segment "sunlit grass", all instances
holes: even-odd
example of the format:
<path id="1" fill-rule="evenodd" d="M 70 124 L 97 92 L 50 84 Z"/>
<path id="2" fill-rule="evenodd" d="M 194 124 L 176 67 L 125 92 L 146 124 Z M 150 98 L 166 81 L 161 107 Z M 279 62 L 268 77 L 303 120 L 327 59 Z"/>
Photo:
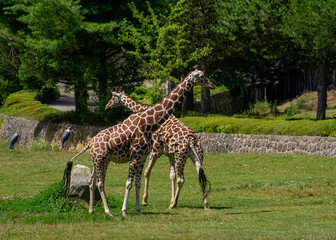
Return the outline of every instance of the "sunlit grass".
<path id="1" fill-rule="evenodd" d="M 96 206 L 94 215 L 89 215 L 87 208 L 66 212 L 31 212 L 24 207 L 23 203 L 49 187 L 53 183 L 61 180 L 66 163 L 76 152 L 70 152 L 31 148 L 18 148 L 14 154 L 10 153 L 5 143 L 1 141 L 0 146 L 0 239 L 149 239 L 320 239 L 335 238 L 336 234 L 336 174 L 335 159 L 330 157 L 291 155 L 249 155 L 227 154 L 205 154 L 204 171 L 211 183 L 212 191 L 209 196 L 211 211 L 203 210 L 202 196 L 196 171 L 189 159 L 185 168 L 185 183 L 176 209 L 169 210 L 171 188 L 168 159 L 164 157 L 159 159 L 151 174 L 149 205 L 142 208 L 143 216 L 137 216 L 135 209 L 135 190 L 131 189 L 127 218 L 121 219 L 121 208 L 112 208 L 113 217 L 106 216 L 101 206 Z M 106 179 L 106 192 L 108 197 L 123 200 L 128 169 L 128 164 L 110 164 Z M 91 167 L 91 162 L 87 152 L 79 157 L 75 164 L 79 163 Z"/>

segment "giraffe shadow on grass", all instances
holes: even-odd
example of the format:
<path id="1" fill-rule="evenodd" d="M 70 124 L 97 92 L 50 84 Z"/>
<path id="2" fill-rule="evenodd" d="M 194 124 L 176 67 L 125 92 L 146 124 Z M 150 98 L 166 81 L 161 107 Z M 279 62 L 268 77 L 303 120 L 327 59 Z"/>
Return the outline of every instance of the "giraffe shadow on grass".
<path id="1" fill-rule="evenodd" d="M 197 209 L 204 210 L 204 206 L 196 206 L 182 205 L 184 206 L 180 206 L 177 208 L 186 209 Z M 234 207 L 226 206 L 211 206 L 210 204 L 210 208 L 209 211 L 214 210 L 232 209 Z"/>

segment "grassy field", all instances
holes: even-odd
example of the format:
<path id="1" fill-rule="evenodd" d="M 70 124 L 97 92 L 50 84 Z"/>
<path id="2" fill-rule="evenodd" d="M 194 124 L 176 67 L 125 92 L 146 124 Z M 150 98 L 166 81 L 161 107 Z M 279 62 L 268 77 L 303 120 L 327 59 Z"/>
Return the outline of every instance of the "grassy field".
<path id="1" fill-rule="evenodd" d="M 128 169 L 128 164 L 115 165 L 110 164 L 107 174 L 106 191 L 109 198 L 114 197 L 116 205 L 110 206 L 114 217 L 106 217 L 101 206 L 95 208 L 96 212 L 90 217 L 88 210 L 80 207 L 67 211 L 32 209 L 27 207 L 27 203 L 41 191 L 45 190 L 52 184 L 61 180 L 66 162 L 76 153 L 50 150 L 46 145 L 37 145 L 19 149 L 14 154 L 10 153 L 5 143 L 0 141 L 0 239 L 198 239 L 336 239 L 336 166 L 334 158 L 313 156 L 279 155 L 205 154 L 204 170 L 212 185 L 212 191 L 209 196 L 211 210 L 205 211 L 202 205 L 202 196 L 195 169 L 189 160 L 184 171 L 186 181 L 182 190 L 177 208 L 169 211 L 170 193 L 169 166 L 167 158 L 163 157 L 157 162 L 151 177 L 149 203 L 148 207 L 142 207 L 143 215 L 137 216 L 135 209 L 135 192 L 133 188 L 129 199 L 128 218 L 121 218 L 121 208 Z M 91 167 L 89 156 L 87 152 L 78 158 L 78 163 Z"/>

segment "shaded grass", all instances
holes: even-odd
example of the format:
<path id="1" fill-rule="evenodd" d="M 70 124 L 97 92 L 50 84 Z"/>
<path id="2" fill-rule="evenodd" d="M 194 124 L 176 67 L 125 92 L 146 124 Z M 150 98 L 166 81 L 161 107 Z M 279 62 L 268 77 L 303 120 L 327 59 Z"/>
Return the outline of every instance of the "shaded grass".
<path id="1" fill-rule="evenodd" d="M 66 162 L 76 153 L 50 150 L 18 148 L 15 154 L 9 153 L 6 144 L 0 142 L 0 239 L 110 239 L 226 239 L 317 239 L 336 238 L 336 207 L 336 166 L 334 158 L 314 156 L 282 155 L 205 154 L 204 171 L 212 185 L 212 191 L 209 197 L 211 211 L 203 211 L 202 196 L 195 168 L 189 159 L 185 168 L 185 183 L 182 190 L 177 208 L 169 211 L 170 195 L 169 163 L 166 157 L 159 159 L 151 175 L 149 202 L 148 207 L 142 207 L 143 215 L 138 217 L 134 208 L 135 190 L 131 191 L 128 210 L 129 216 L 123 220 L 120 207 L 110 209 L 115 217 L 110 218 L 105 215 L 102 207 L 98 204 L 93 215 L 89 215 L 87 209 L 78 207 L 72 211 L 48 211 L 32 212 L 21 203 L 28 201 L 61 179 Z M 128 168 L 128 164 L 110 164 L 106 178 L 106 195 L 119 201 L 123 200 Z M 91 167 L 88 152 L 78 158 L 78 163 Z"/>

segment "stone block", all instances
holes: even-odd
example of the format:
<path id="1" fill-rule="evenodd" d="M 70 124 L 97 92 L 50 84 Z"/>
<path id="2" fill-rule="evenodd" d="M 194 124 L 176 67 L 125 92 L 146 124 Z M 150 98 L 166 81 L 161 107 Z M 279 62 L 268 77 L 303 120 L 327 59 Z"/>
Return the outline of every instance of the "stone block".
<path id="1" fill-rule="evenodd" d="M 89 167 L 81 165 L 77 165 L 73 167 L 71 174 L 70 189 L 69 194 L 69 198 L 78 198 L 82 199 L 86 202 L 89 203 L 90 194 L 89 187 L 89 180 L 91 176 L 91 171 Z M 96 201 L 100 199 L 100 195 L 96 185 L 95 195 L 95 199 Z"/>

